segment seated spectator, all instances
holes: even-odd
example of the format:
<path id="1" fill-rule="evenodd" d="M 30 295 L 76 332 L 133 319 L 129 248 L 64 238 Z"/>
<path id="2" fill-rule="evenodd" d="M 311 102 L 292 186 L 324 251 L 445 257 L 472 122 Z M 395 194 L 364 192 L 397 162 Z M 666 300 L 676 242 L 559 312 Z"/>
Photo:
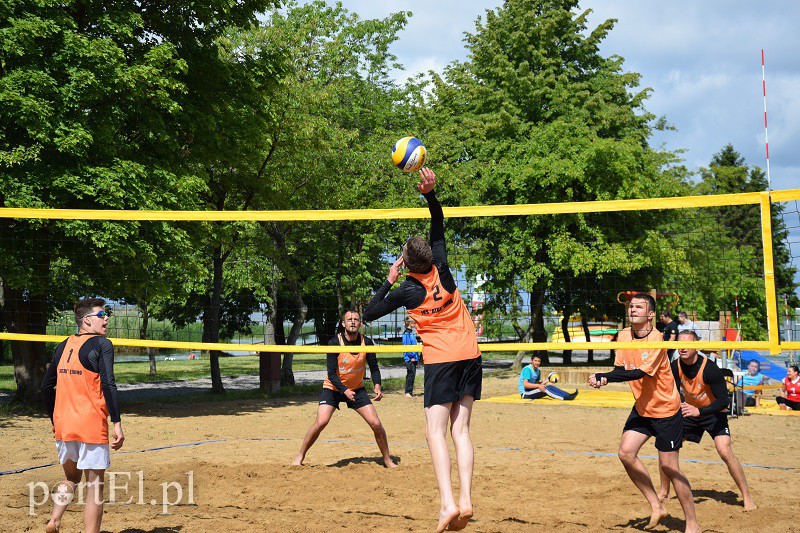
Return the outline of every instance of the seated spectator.
<path id="1" fill-rule="evenodd" d="M 569 393 L 552 385 L 546 379 L 543 383 L 541 379 L 541 357 L 537 355 L 531 355 L 531 363 L 523 368 L 518 381 L 518 387 L 521 398 L 532 400 L 546 396 L 559 400 L 573 400 L 578 394 L 577 388 L 574 393 Z"/>
<path id="2" fill-rule="evenodd" d="M 748 365 L 747 372 L 739 381 L 737 385 L 743 387 L 750 387 L 762 385 L 766 379 L 760 371 L 760 363 L 756 360 L 751 360 Z M 749 389 L 745 388 L 743 392 L 745 393 L 746 397 L 744 407 L 760 407 L 760 403 L 762 394 L 762 390 Z"/>
<path id="3" fill-rule="evenodd" d="M 787 376 L 783 381 L 780 396 L 776 397 L 776 401 L 782 410 L 800 410 L 800 378 L 797 365 L 792 365 L 787 368 Z"/>

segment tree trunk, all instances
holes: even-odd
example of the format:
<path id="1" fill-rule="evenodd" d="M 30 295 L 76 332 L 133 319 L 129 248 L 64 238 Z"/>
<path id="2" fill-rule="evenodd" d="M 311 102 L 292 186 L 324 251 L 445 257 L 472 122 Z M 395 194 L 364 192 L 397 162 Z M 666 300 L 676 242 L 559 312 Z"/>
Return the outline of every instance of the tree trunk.
<path id="1" fill-rule="evenodd" d="M 302 332 L 302 327 L 306 320 L 308 309 L 302 298 L 301 289 L 295 272 L 293 268 L 291 258 L 286 246 L 286 237 L 280 226 L 274 223 L 268 223 L 265 227 L 272 238 L 276 251 L 279 251 L 282 257 L 283 271 L 286 285 L 289 291 L 292 305 L 296 311 L 290 332 L 285 344 L 294 345 Z M 283 356 L 281 371 L 281 386 L 293 386 L 295 382 L 292 369 L 294 353 L 286 352 Z M 282 329 L 283 319 L 280 323 Z"/>
<path id="2" fill-rule="evenodd" d="M 262 352 L 259 356 L 259 387 L 262 392 L 273 393 L 280 389 L 280 354 L 271 352 Z M 278 314 L 277 310 L 278 302 L 278 291 L 277 274 L 270 284 L 270 303 L 267 312 L 267 319 L 265 324 L 264 341 L 264 345 L 277 345 L 278 341 L 276 332 L 278 331 Z M 281 322 L 280 327 L 281 334 L 283 330 Z"/>
<path id="3" fill-rule="evenodd" d="M 215 343 L 219 342 L 220 311 L 221 303 L 222 280 L 224 260 L 222 256 L 222 250 L 221 245 L 217 245 L 214 249 L 213 256 L 213 279 L 212 294 L 205 307 L 203 314 L 203 342 Z M 225 392 L 224 386 L 221 378 L 221 374 L 219 362 L 220 350 L 210 350 L 210 365 L 212 384 L 212 392 L 220 394 Z"/>
<path id="4" fill-rule="evenodd" d="M 4 282 L 2 278 L 0 278 L 0 331 L 8 331 L 6 323 L 5 309 L 4 294 Z M 6 346 L 5 341 L 0 338 L 0 365 L 5 364 Z"/>
<path id="5" fill-rule="evenodd" d="M 584 332 L 585 338 L 588 342 L 590 339 L 590 332 L 588 322 L 585 311 L 581 311 L 581 324 Z M 594 360 L 593 355 L 593 350 L 589 349 L 588 352 L 588 358 L 587 362 L 592 364 Z"/>
<path id="6" fill-rule="evenodd" d="M 571 311 L 571 305 L 565 305 L 563 311 L 563 316 L 561 322 L 561 328 L 565 343 L 570 343 L 571 341 L 569 330 L 569 323 Z M 563 350 L 563 364 L 572 364 L 572 349 L 568 350 Z"/>
<path id="7" fill-rule="evenodd" d="M 140 325 L 139 338 L 143 340 L 147 339 L 147 332 L 149 320 L 149 308 L 147 300 L 139 301 L 139 308 L 141 315 L 141 321 Z M 154 378 L 157 374 L 155 354 L 156 350 L 149 346 L 146 350 L 149 361 L 149 376 Z"/>
<path id="8" fill-rule="evenodd" d="M 11 347 L 14 375 L 17 388 L 15 395 L 15 400 L 25 404 L 37 406 L 41 405 L 41 383 L 44 375 L 46 358 L 45 349 L 45 344 L 41 342 L 17 341 L 11 341 Z M 47 309 L 47 297 L 43 294 L 31 295 L 26 290 L 12 289 L 4 286 L 4 310 L 7 327 L 10 333 L 46 335 Z"/>
<path id="9" fill-rule="evenodd" d="M 10 289 L 3 285 L 6 317 L 5 322 L 9 333 L 35 334 L 42 335 L 46 334 L 51 256 L 48 250 L 49 230 L 46 226 L 36 231 L 30 236 L 34 239 L 31 261 L 34 275 L 38 285 L 28 286 L 17 289 Z M 41 383 L 44 375 L 46 359 L 46 345 L 42 342 L 12 341 L 11 348 L 15 380 L 17 387 L 15 398 L 18 402 L 37 406 L 41 406 Z"/>
<path id="10" fill-rule="evenodd" d="M 547 334 L 544 328 L 543 311 L 545 292 L 544 288 L 531 293 L 531 321 L 525 335 L 524 342 L 547 342 Z M 519 371 L 521 367 L 521 363 L 528 351 L 523 350 L 518 352 L 512 367 L 515 371 Z M 547 354 L 547 350 L 535 350 L 534 353 L 542 358 L 542 364 L 548 364 L 549 360 Z"/>
<path id="11" fill-rule="evenodd" d="M 301 296 L 299 285 L 295 279 L 288 279 L 287 283 L 292 296 L 292 303 L 296 311 L 286 344 L 293 347 L 302 333 L 302 327 L 306 319 L 308 309 Z M 281 372 L 281 386 L 293 386 L 295 383 L 292 366 L 294 354 L 290 352 L 284 354 Z"/>

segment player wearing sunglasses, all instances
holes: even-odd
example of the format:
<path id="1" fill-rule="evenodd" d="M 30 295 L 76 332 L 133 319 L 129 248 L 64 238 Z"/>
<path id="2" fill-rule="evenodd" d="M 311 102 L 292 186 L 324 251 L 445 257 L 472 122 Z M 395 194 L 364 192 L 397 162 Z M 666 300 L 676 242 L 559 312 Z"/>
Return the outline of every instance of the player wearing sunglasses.
<path id="1" fill-rule="evenodd" d="M 78 331 L 59 344 L 49 365 L 42 384 L 42 396 L 53 425 L 59 460 L 63 467 L 66 479 L 60 482 L 56 490 L 59 496 L 55 498 L 52 516 L 45 531 L 54 532 L 60 530 L 61 518 L 74 493 L 75 487 L 85 475 L 87 488 L 83 517 L 85 532 L 99 532 L 103 511 L 103 473 L 110 465 L 110 448 L 121 449 L 124 439 L 120 416 L 119 403 L 113 368 L 114 356 L 112 343 L 106 337 L 109 314 L 104 310 L 105 300 L 97 298 L 87 298 L 76 303 L 74 310 Z M 109 415 L 113 424 L 113 434 L 110 440 L 108 419 Z"/>

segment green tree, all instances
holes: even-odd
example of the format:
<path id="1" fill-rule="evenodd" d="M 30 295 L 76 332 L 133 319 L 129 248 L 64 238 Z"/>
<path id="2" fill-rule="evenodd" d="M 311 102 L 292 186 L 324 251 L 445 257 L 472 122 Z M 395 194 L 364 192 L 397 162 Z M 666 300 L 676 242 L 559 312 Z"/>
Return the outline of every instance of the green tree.
<path id="1" fill-rule="evenodd" d="M 228 74 L 225 70 L 203 70 L 200 65 L 227 28 L 250 24 L 257 13 L 275 4 L 270 0 L 257 0 L 235 3 L 212 0 L 201 5 L 179 2 L 155 8 L 145 4 L 77 1 L 61 2 L 24 0 L 0 5 L 0 100 L 0 205 L 7 207 L 142 209 L 188 208 L 197 204 L 191 198 L 207 186 L 187 161 L 186 144 L 192 128 L 185 128 L 186 114 L 196 110 L 195 80 L 206 74 L 211 79 Z M 6 248 L 0 268 L 4 292 L 4 323 L 9 332 L 42 333 L 54 309 L 77 297 L 111 290 L 95 265 L 87 265 L 83 257 L 134 234 L 135 224 L 118 234 L 119 225 L 97 224 L 90 221 L 4 220 L 2 229 Z M 35 403 L 45 356 L 43 343 L 12 343 L 20 399 Z"/>
<path id="2" fill-rule="evenodd" d="M 398 104 L 406 99 L 387 74 L 395 59 L 388 49 L 406 22 L 407 14 L 399 13 L 377 20 L 362 20 L 339 5 L 331 7 L 320 1 L 303 5 L 291 4 L 282 12 L 274 12 L 268 23 L 246 35 L 245 41 L 251 47 L 272 46 L 288 52 L 293 69 L 274 96 L 272 105 L 281 110 L 275 127 L 268 132 L 269 161 L 265 160 L 264 175 L 269 177 L 269 193 L 255 197 L 254 207 L 267 210 L 344 209 L 402 205 L 399 192 L 411 184 L 398 179 L 389 162 L 389 150 L 397 130 L 408 126 L 408 113 L 397 114 Z M 270 316 L 277 343 L 296 344 L 305 323 L 313 319 L 318 338 L 323 342 L 333 334 L 340 310 L 367 299 L 377 276 L 385 274 L 385 251 L 401 244 L 397 235 L 406 225 L 383 221 L 343 221 L 322 223 L 271 222 L 260 224 L 266 241 L 260 251 L 279 274 L 271 291 L 276 308 Z M 293 354 L 285 353 L 282 364 L 282 384 L 293 384 Z M 282 330 L 285 320 L 292 324 L 287 334 Z"/>
<path id="3" fill-rule="evenodd" d="M 174 99 L 183 87 L 177 78 L 185 68 L 172 43 L 149 38 L 145 14 L 126 7 L 78 2 L 22 1 L 3 4 L 0 8 L 0 101 L 0 206 L 9 207 L 95 208 L 132 209 L 178 205 L 177 186 L 183 177 L 152 161 L 170 143 L 161 124 L 171 121 L 179 109 Z M 42 334 L 54 308 L 63 306 L 78 295 L 97 294 L 91 285 L 100 275 L 95 265 L 86 265 L 83 257 L 115 237 L 108 225 L 84 221 L 14 220 L 2 220 L 3 246 L 0 274 L 3 280 L 4 324 L 9 332 Z M 37 403 L 45 356 L 43 343 L 13 342 L 12 347 L 19 400 Z"/>
<path id="4" fill-rule="evenodd" d="M 450 64 L 442 78 L 434 77 L 431 110 L 423 114 L 427 137 L 444 155 L 447 180 L 442 187 L 447 203 L 510 204 L 618 199 L 677 195 L 686 188 L 680 172 L 662 170 L 674 161 L 674 155 L 656 152 L 647 145 L 655 118 L 643 109 L 648 90 L 638 89 L 640 75 L 622 70 L 622 57 L 602 57 L 597 48 L 615 23 L 611 19 L 588 31 L 588 11 L 578 12 L 577 0 L 540 1 L 508 0 L 500 9 L 486 12 L 486 21 L 477 23 L 476 32 L 466 37 L 470 61 Z M 517 307 L 519 290 L 531 294 L 527 323 L 518 325 L 521 341 L 545 341 L 544 311 L 549 295 L 559 288 L 554 279 L 561 276 L 594 278 L 602 288 L 605 279 L 629 276 L 653 264 L 641 250 L 657 226 L 657 219 L 642 213 L 619 213 L 490 218 L 479 221 L 449 222 L 470 245 L 467 272 L 487 274 L 488 309 Z M 573 296 L 561 299 L 565 303 L 575 301 Z"/>
<path id="5" fill-rule="evenodd" d="M 755 288 L 740 295 L 740 307 L 745 327 L 745 334 L 750 338 L 763 338 L 766 330 L 766 303 L 763 293 L 763 269 L 763 243 L 760 204 L 739 205 L 712 209 L 716 224 L 724 230 L 737 247 L 746 246 L 753 250 L 752 263 L 754 267 L 749 274 L 762 284 L 759 290 Z M 697 192 L 704 194 L 725 194 L 745 192 L 762 192 L 767 190 L 766 174 L 758 167 L 750 167 L 732 145 L 728 144 L 712 157 L 709 167 L 700 170 L 702 180 L 697 186 Z M 788 231 L 783 216 L 784 204 L 772 203 L 771 210 L 772 239 L 776 290 L 778 295 L 789 295 L 788 302 L 791 307 L 797 307 L 800 303 L 798 296 L 797 267 L 792 265 L 791 254 L 788 244 Z"/>

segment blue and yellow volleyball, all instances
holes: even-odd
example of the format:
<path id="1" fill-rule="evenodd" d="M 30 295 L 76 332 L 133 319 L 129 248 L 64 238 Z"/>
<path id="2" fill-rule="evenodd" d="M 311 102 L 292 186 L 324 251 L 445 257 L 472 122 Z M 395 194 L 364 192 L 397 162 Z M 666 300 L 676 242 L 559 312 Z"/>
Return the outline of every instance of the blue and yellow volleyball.
<path id="1" fill-rule="evenodd" d="M 548 374 L 547 380 L 551 383 L 557 383 L 560 381 L 560 377 L 558 373 L 554 372 L 552 372 Z"/>
<path id="2" fill-rule="evenodd" d="M 392 160 L 394 165 L 405 172 L 413 172 L 418 170 L 424 166 L 427 158 L 427 152 L 423 144 L 418 138 L 409 136 L 401 139 L 396 142 L 392 149 Z"/>

